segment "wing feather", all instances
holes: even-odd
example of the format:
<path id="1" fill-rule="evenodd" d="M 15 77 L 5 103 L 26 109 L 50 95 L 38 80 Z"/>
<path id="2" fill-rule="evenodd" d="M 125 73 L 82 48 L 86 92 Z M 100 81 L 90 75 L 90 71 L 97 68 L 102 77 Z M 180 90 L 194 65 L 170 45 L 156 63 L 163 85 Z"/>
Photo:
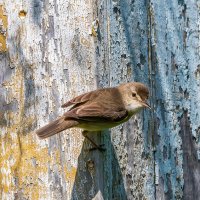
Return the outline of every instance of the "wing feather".
<path id="1" fill-rule="evenodd" d="M 125 109 L 121 110 L 115 110 L 102 107 L 102 105 L 98 105 L 97 103 L 93 105 L 89 104 L 91 105 L 82 106 L 79 108 L 74 109 L 64 114 L 66 120 L 67 119 L 73 119 L 85 121 L 89 121 L 104 122 L 102 121 L 111 122 L 116 122 L 121 121 L 127 117 L 128 116 L 128 112 Z"/>
<path id="2" fill-rule="evenodd" d="M 72 99 L 61 106 L 62 108 L 67 107 L 73 105 L 78 105 L 84 103 L 88 102 L 87 101 L 95 99 L 103 90 L 106 90 L 104 89 L 97 89 L 99 90 L 92 91 L 78 96 Z"/>
<path id="3" fill-rule="evenodd" d="M 99 89 L 79 96 L 71 100 L 62 106 L 62 107 L 66 107 L 72 105 L 74 105 L 70 109 L 69 111 L 64 114 L 66 120 L 67 119 L 72 119 L 84 121 L 90 121 L 103 122 L 101 121 L 110 122 L 116 122 L 120 121 L 124 119 L 128 116 L 128 113 L 123 103 L 121 95 L 118 89 L 116 88 L 107 88 L 105 89 Z"/>

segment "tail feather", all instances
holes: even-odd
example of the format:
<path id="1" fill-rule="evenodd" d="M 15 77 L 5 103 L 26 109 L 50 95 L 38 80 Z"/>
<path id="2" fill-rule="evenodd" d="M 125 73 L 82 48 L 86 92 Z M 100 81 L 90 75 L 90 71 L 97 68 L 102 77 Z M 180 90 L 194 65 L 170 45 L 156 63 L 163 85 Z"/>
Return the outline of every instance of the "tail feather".
<path id="1" fill-rule="evenodd" d="M 37 134 L 39 138 L 44 139 L 60 132 L 64 130 L 72 127 L 78 124 L 78 122 L 76 121 L 70 120 L 66 120 L 62 117 L 60 117 L 60 118 L 56 120 L 51 122 L 45 126 L 37 130 L 36 133 Z"/>

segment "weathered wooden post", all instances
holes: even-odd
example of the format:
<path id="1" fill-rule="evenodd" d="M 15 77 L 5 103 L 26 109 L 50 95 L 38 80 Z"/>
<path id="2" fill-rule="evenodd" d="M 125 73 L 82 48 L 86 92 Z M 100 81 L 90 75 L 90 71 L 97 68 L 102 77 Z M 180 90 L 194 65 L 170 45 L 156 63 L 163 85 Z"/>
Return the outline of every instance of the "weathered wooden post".
<path id="1" fill-rule="evenodd" d="M 154 95 L 153 99 L 155 107 L 155 129 L 154 134 L 155 142 L 155 177 L 156 199 L 200 199 L 200 175 L 199 133 L 200 121 L 199 114 L 200 106 L 199 102 L 200 100 L 199 91 L 200 87 L 199 66 L 200 61 L 199 44 L 199 21 L 200 17 L 199 12 L 200 1 L 182 1 L 178 0 L 172 2 L 162 1 L 151 1 L 149 14 L 151 35 L 151 62 L 154 84 Z"/>

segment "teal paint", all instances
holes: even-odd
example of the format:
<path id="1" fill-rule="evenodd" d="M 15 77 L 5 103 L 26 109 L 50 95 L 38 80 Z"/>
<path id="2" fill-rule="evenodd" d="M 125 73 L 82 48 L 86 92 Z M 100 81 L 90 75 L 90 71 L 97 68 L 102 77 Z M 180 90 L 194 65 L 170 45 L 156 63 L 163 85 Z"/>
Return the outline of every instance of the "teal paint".
<path id="1" fill-rule="evenodd" d="M 199 46 L 199 38 L 198 34 L 199 26 L 197 23 L 199 18 L 198 7 L 198 2 L 187 1 L 181 3 L 176 1 L 151 1 L 152 19 L 151 27 L 152 31 L 151 39 L 152 41 L 152 50 L 154 58 L 151 64 L 155 66 L 155 96 L 153 97 L 156 108 L 154 117 L 156 118 L 158 124 L 156 134 L 157 141 L 155 141 L 156 146 L 155 159 L 158 164 L 160 180 L 156 187 L 157 199 L 162 195 L 160 191 L 164 192 L 163 199 L 197 199 L 197 195 L 200 190 L 198 184 L 200 178 L 198 174 L 195 179 L 189 181 L 188 177 L 193 175 L 196 172 L 188 173 L 189 164 L 185 157 L 194 155 L 195 159 L 190 161 L 196 170 L 200 173 L 200 166 L 198 162 L 199 140 L 198 132 L 200 121 L 199 114 L 200 106 L 199 102 L 200 98 L 199 93 L 199 79 L 195 78 L 195 72 L 200 61 L 198 52 Z M 194 144 L 184 139 L 183 131 L 188 136 L 194 140 Z M 184 116 L 189 119 L 188 124 L 181 124 L 181 119 Z M 195 145 L 193 149 L 186 149 L 187 145 L 191 146 Z M 191 189 L 186 185 L 194 185 Z M 191 127 L 185 131 L 187 126 Z M 185 116 L 184 112 L 187 112 L 187 116 Z M 187 142 L 186 146 L 182 143 Z"/>
<path id="2" fill-rule="evenodd" d="M 114 86 L 120 83 L 130 81 L 138 81 L 143 82 L 148 85 L 150 81 L 148 65 L 148 40 L 147 36 L 148 32 L 148 8 L 147 2 L 135 1 L 103 1 L 98 5 L 99 9 L 98 8 L 100 27 L 99 25 L 101 39 L 97 40 L 98 48 L 97 62 L 99 63 L 98 72 L 103 75 L 99 77 L 100 86 L 106 83 L 110 86 Z M 107 181 L 110 183 L 106 191 L 109 198 L 105 199 L 111 199 L 113 194 L 116 199 L 155 199 L 154 174 L 154 164 L 151 132 L 151 120 L 149 111 L 143 111 L 125 124 L 111 130 L 111 139 L 113 147 L 114 147 L 110 159 L 116 155 L 120 171 L 115 170 L 115 163 L 112 162 L 106 165 L 105 172 L 110 172 L 110 176 L 107 176 Z M 122 181 L 118 180 L 122 174 Z"/>
<path id="3" fill-rule="evenodd" d="M 199 190 L 198 185 L 199 177 L 197 174 L 193 180 L 187 178 L 194 175 L 187 172 L 187 168 L 191 167 L 188 162 L 193 162 L 193 169 L 200 172 L 198 161 L 199 149 L 199 129 L 200 119 L 198 114 L 200 109 L 199 104 L 200 97 L 198 92 L 200 84 L 199 75 L 199 38 L 198 33 L 199 28 L 198 21 L 199 17 L 198 10 L 200 4 L 190 1 L 106 1 L 102 10 L 106 7 L 107 12 L 102 13 L 106 17 L 102 21 L 100 15 L 100 27 L 108 32 L 100 32 L 107 35 L 107 49 L 106 54 L 107 62 L 108 83 L 111 85 L 116 85 L 120 82 L 135 80 L 144 82 L 150 86 L 152 97 L 150 102 L 155 111 L 151 113 L 145 111 L 121 128 L 116 129 L 112 131 L 112 141 L 116 152 L 123 176 L 124 184 L 128 199 L 140 198 L 155 199 L 168 199 L 195 198 Z M 140 179 L 139 183 L 137 178 L 140 173 L 139 169 L 144 168 L 144 162 L 146 167 L 145 173 L 146 177 Z M 137 137 L 142 137 L 143 142 L 139 141 L 140 145 L 134 143 Z M 142 192 L 138 191 L 136 184 L 142 183 Z M 193 156 L 196 158 L 192 160 L 186 159 L 187 155 Z M 125 144 L 125 154 L 120 148 Z M 134 162 L 138 158 L 142 159 L 140 163 Z M 187 185 L 193 185 L 189 189 Z M 191 149 L 185 147 L 192 146 Z M 197 190 L 196 195 L 193 191 Z M 185 113 L 187 110 L 187 117 Z"/>

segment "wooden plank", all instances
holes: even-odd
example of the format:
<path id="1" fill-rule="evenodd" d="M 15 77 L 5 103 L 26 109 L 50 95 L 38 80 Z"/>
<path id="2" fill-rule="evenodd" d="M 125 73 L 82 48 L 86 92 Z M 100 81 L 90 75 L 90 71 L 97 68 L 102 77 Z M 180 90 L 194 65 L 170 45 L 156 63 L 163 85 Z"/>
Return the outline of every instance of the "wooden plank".
<path id="1" fill-rule="evenodd" d="M 109 85 L 114 86 L 122 82 L 135 81 L 140 81 L 150 86 L 150 79 L 148 65 L 148 6 L 145 2 L 137 1 L 104 1 L 99 3 L 98 8 L 100 27 L 100 34 L 99 34 L 97 51 L 98 73 L 100 75 L 101 85 L 106 83 Z M 111 145 L 109 142 L 112 161 L 104 169 L 107 176 L 105 176 L 111 180 L 106 180 L 108 185 L 107 192 L 109 196 L 104 199 L 154 199 L 155 190 L 154 183 L 154 166 L 152 140 L 151 119 L 149 111 L 144 111 L 139 114 L 122 126 L 120 126 L 111 130 Z M 105 140 L 110 140 L 109 135 L 105 135 Z"/>
<path id="2" fill-rule="evenodd" d="M 199 90 L 199 79 L 198 75 L 199 57 L 199 1 L 156 1 L 152 0 L 150 5 L 152 56 L 152 66 L 155 66 L 155 91 L 154 102 L 156 106 L 155 119 L 156 119 L 155 146 L 156 144 L 155 161 L 158 169 L 157 172 L 158 181 L 156 187 L 156 199 L 199 199 L 199 173 L 200 171 L 198 154 L 199 156 L 199 127 L 200 121 L 199 114 L 199 101 L 200 97 L 198 92 Z M 188 158 L 189 154 L 193 158 Z"/>
<path id="3" fill-rule="evenodd" d="M 91 153 L 86 151 L 89 147 L 89 143 L 83 144 L 84 139 L 82 136 L 80 130 L 74 129 L 70 130 L 46 140 L 39 140 L 34 133 L 34 130 L 61 115 L 64 111 L 60 106 L 64 102 L 77 95 L 96 88 L 95 67 L 96 69 L 94 40 L 93 36 L 89 35 L 89 29 L 91 29 L 93 18 L 93 2 L 89 1 L 78 1 L 74 2 L 68 1 L 46 1 L 44 2 L 35 0 L 27 2 L 18 2 L 7 1 L 5 5 L 1 0 L 0 4 L 5 8 L 5 15 L 8 19 L 8 25 L 7 42 L 8 52 L 1 55 L 1 65 L 2 72 L 0 76 L 1 84 L 1 102 L 3 102 L 1 113 L 1 138 L 0 136 L 1 150 L 0 174 L 1 180 L 1 199 L 72 199 L 89 198 L 94 196 L 102 191 L 102 156 L 97 152 Z M 92 172 L 87 167 L 89 161 L 94 162 L 95 166 Z M 101 136 L 95 136 L 95 140 Z"/>

